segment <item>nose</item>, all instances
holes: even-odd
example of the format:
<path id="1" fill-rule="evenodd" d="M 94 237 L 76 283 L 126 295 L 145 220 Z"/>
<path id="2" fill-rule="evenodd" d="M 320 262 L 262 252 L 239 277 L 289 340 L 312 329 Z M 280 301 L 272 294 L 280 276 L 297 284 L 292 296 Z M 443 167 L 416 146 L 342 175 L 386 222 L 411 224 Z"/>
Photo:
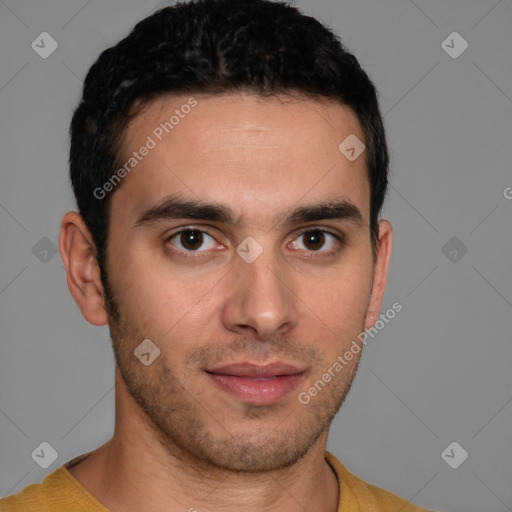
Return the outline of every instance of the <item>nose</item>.
<path id="1" fill-rule="evenodd" d="M 223 305 L 222 314 L 222 321 L 225 328 L 238 334 L 255 337 L 262 340 L 267 340 L 278 334 L 284 334 L 297 325 L 297 298 L 293 292 L 293 286 L 289 273 L 285 272 L 284 264 L 273 255 L 265 252 L 252 263 L 247 263 L 240 258 L 235 262 L 236 268 L 231 274 L 230 287 L 232 291 Z"/>

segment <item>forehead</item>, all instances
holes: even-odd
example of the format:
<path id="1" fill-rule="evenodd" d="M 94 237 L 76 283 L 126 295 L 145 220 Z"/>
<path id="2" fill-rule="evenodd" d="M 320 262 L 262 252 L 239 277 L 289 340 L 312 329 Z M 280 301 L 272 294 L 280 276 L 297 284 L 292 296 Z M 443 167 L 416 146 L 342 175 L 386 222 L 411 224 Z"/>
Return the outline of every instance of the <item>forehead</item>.
<path id="1" fill-rule="evenodd" d="M 214 200 L 250 217 L 250 210 L 257 209 L 261 222 L 267 214 L 284 213 L 294 206 L 327 199 L 349 201 L 356 204 L 365 217 L 369 208 L 369 187 L 366 172 L 366 153 L 353 161 L 348 160 L 339 149 L 340 143 L 352 134 L 363 142 L 364 136 L 356 115 L 347 107 L 335 101 L 293 98 L 282 96 L 264 98 L 248 94 L 225 94 L 212 96 L 192 95 L 163 96 L 149 103 L 126 128 L 122 144 L 121 157 L 127 161 L 139 152 L 136 166 L 129 172 L 113 198 L 113 203 L 129 204 L 134 212 L 147 208 L 174 193 L 195 200 Z M 140 148 L 151 147 L 142 158 Z"/>

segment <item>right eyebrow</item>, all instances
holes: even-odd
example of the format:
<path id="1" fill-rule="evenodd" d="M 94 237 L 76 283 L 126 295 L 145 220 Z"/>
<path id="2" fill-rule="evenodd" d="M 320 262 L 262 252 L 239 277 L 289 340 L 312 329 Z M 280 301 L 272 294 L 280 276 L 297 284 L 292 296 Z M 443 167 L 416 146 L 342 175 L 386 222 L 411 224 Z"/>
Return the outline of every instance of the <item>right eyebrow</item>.
<path id="1" fill-rule="evenodd" d="M 184 200 L 173 197 L 167 199 L 160 204 L 149 208 L 142 213 L 136 222 L 135 226 L 154 223 L 161 220 L 180 219 L 189 219 L 214 221 L 234 225 L 234 212 L 226 206 L 215 203 L 206 203 L 201 201 L 191 200 Z"/>

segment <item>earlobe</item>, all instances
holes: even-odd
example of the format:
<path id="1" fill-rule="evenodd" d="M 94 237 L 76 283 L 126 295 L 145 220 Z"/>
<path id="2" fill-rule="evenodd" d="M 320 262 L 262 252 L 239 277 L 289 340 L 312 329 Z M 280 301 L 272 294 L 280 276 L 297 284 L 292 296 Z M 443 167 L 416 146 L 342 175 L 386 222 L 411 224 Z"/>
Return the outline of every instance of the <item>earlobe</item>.
<path id="1" fill-rule="evenodd" d="M 78 212 L 67 212 L 62 219 L 59 241 L 59 250 L 66 269 L 66 276 L 69 289 L 83 316 L 91 324 L 100 326 L 107 324 L 108 320 L 106 312 L 103 287 L 101 283 L 100 274 L 94 250 L 94 243 L 87 227 Z"/>
<path id="2" fill-rule="evenodd" d="M 379 317 L 386 287 L 390 260 L 392 251 L 393 233 L 392 225 L 386 220 L 379 221 L 379 238 L 377 244 L 377 251 L 374 269 L 373 283 L 369 306 L 366 315 L 364 329 L 370 329 Z"/>

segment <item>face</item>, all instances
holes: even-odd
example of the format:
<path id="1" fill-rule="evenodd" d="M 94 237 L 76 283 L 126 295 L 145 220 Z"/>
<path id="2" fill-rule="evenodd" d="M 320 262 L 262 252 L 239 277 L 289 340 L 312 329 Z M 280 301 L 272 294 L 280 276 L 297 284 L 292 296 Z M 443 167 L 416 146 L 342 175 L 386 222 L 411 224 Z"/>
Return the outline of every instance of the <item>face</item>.
<path id="1" fill-rule="evenodd" d="M 111 206 L 107 266 L 112 311 L 110 326 L 117 363 L 127 388 L 170 451 L 177 447 L 198 461 L 231 470 L 261 472 L 290 466 L 305 454 L 326 431 L 348 392 L 359 361 L 360 351 L 327 381 L 322 378 L 370 322 L 369 311 L 378 314 L 387 269 L 373 261 L 369 223 L 369 191 L 364 154 L 350 162 L 337 147 L 350 133 L 365 140 L 354 112 L 335 102 L 235 95 L 206 97 L 166 96 L 151 103 L 126 129 L 122 154 L 128 160 L 138 150 L 140 158 L 114 193 Z M 148 338 L 160 354 L 146 366 L 133 353 Z M 174 115 L 171 128 L 161 128 Z M 316 385 L 317 393 L 307 392 Z"/>

